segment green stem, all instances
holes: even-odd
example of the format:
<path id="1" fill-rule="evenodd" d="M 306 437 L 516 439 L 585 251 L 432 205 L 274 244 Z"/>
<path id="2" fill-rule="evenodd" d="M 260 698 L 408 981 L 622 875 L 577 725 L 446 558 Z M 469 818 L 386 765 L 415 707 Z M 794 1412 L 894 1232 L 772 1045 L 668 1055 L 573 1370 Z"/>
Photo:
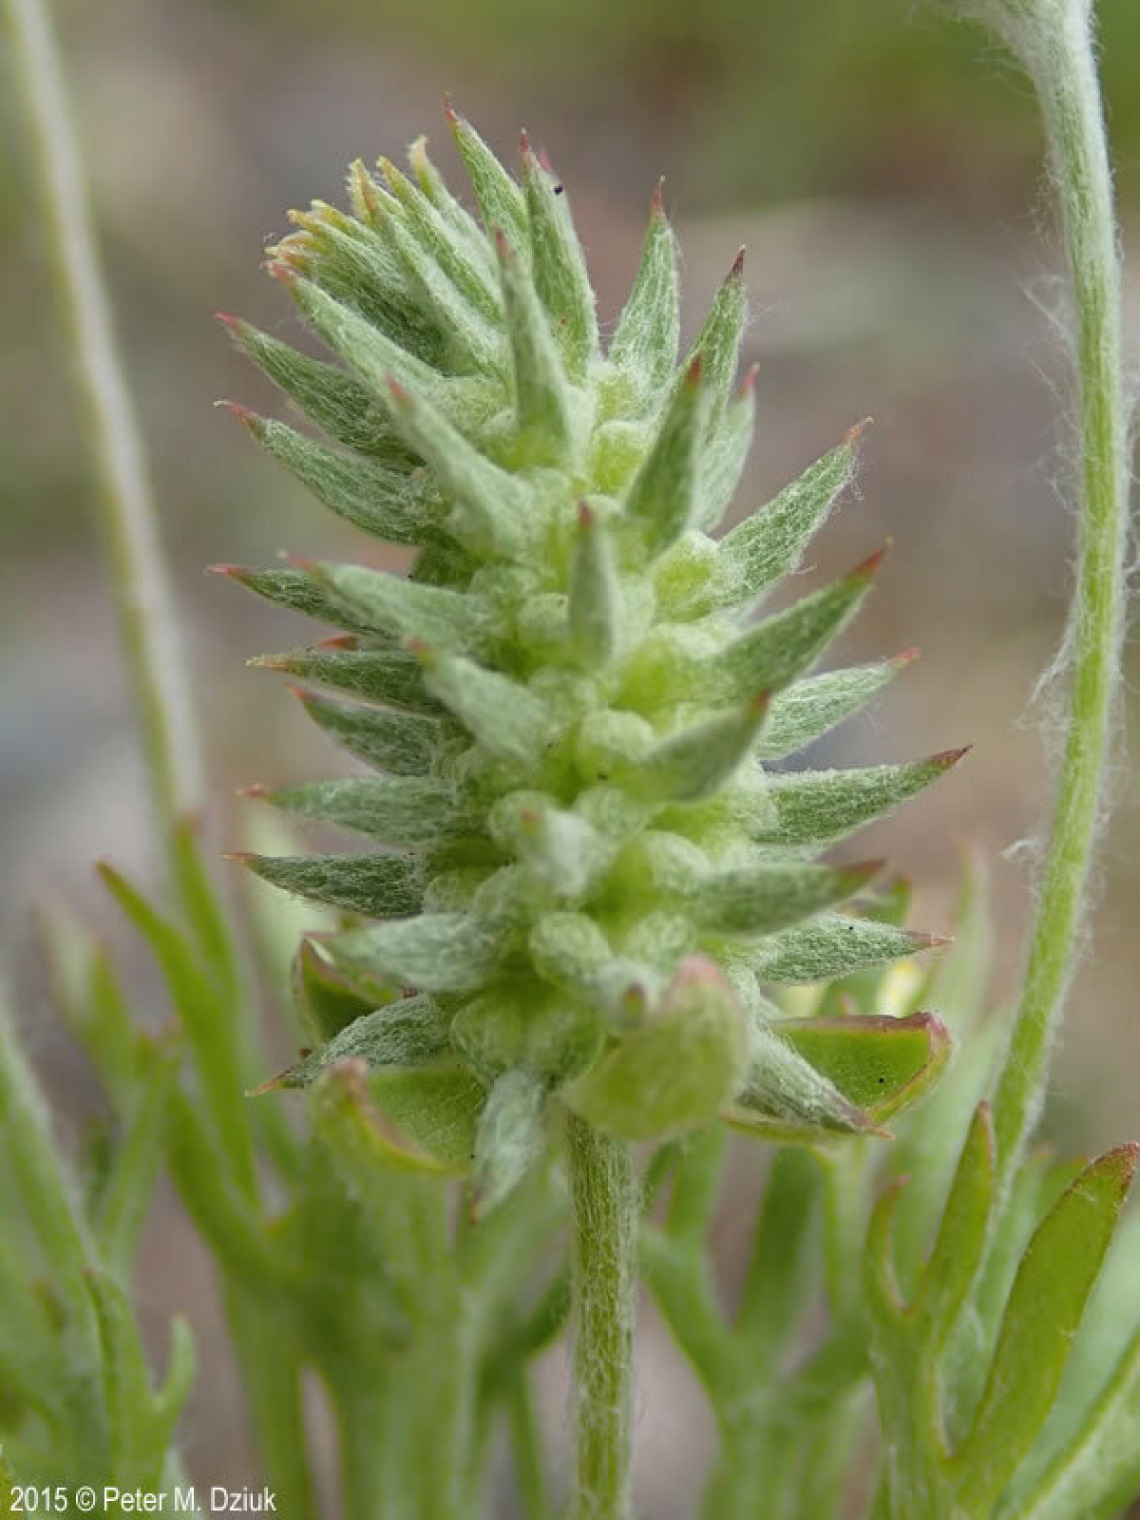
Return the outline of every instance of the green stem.
<path id="1" fill-rule="evenodd" d="M 786 1514 L 795 1444 L 791 1430 L 782 1429 L 772 1414 L 771 1404 L 760 1399 L 753 1408 L 719 1412 L 720 1449 L 707 1482 L 701 1508 L 703 1520 L 758 1520 L 761 1514 L 767 1520 L 776 1520 Z"/>
<path id="2" fill-rule="evenodd" d="M 21 81 L 42 194 L 45 223 L 55 257 L 61 303 L 72 336 L 80 390 L 101 488 L 102 526 L 129 673 L 140 718 L 146 762 L 156 816 L 168 843 L 178 818 L 198 811 L 201 799 L 199 746 L 172 609 L 173 601 L 157 538 L 154 509 L 134 412 L 114 340 L 110 310 L 94 238 L 85 183 L 55 41 L 42 0 L 6 0 L 16 61 L 11 73 Z"/>
<path id="3" fill-rule="evenodd" d="M 1127 411 L 1121 352 L 1120 270 L 1107 141 L 1087 6 L 1070 2 L 1026 8 L 1011 36 L 1021 47 L 1039 94 L 1049 147 L 1073 294 L 1078 392 L 1079 537 L 1076 582 L 1066 642 L 1071 668 L 1068 720 L 1046 860 L 1029 946 L 1022 994 L 994 1104 L 999 1179 L 1005 1189 L 1019 1163 L 1043 1102 L 1051 1045 L 1073 969 L 1102 805 L 1102 787 L 1120 689 L 1128 490 Z"/>
<path id="4" fill-rule="evenodd" d="M 183 662 L 173 596 L 158 539 L 157 518 L 132 400 L 115 340 L 111 312 L 92 225 L 86 185 L 57 48 L 44 0 L 6 0 L 17 73 L 23 85 L 29 132 L 38 170 L 47 236 L 54 256 L 62 314 L 71 335 L 79 391 L 99 486 L 100 523 L 119 622 L 122 649 L 138 715 L 152 803 L 168 865 L 208 960 L 225 981 L 225 1001 L 241 1015 L 229 1019 L 227 1043 L 233 1064 L 244 1060 L 249 1077 L 264 1068 L 238 1048 L 248 1042 L 251 1010 L 240 948 L 188 824 L 203 808 L 200 746 L 194 708 Z M 260 1108 L 259 1117 L 287 1171 L 294 1161 L 282 1118 L 273 1104 Z"/>
<path id="5" fill-rule="evenodd" d="M 340 1461 L 342 1511 L 347 1520 L 406 1520 L 411 1495 L 402 1480 L 401 1469 L 406 1432 L 404 1416 L 406 1401 L 387 1375 L 378 1377 L 375 1367 L 364 1369 L 352 1363 L 336 1367 L 334 1377 L 328 1380 L 336 1416 Z"/>
<path id="6" fill-rule="evenodd" d="M 520 1507 L 527 1520 L 548 1520 L 552 1513 L 543 1458 L 541 1434 L 538 1428 L 527 1370 L 524 1364 L 513 1369 L 506 1388 L 505 1397 Z"/>
<path id="7" fill-rule="evenodd" d="M 301 1348 L 288 1320 L 289 1304 L 285 1300 L 285 1312 L 275 1312 L 273 1300 L 263 1298 L 257 1287 L 235 1285 L 232 1280 L 227 1285 L 226 1300 L 227 1320 L 240 1371 L 254 1436 L 270 1488 L 275 1492 L 280 1513 L 292 1520 L 317 1520 L 318 1512 L 307 1448 L 302 1398 Z"/>
<path id="8" fill-rule="evenodd" d="M 377 1178 L 384 1197 L 387 1262 L 413 1312 L 413 1338 L 403 1361 L 406 1432 L 404 1439 L 408 1488 L 416 1497 L 412 1512 L 418 1520 L 462 1520 L 470 1511 L 466 1493 L 474 1428 L 473 1411 L 477 1366 L 477 1325 L 470 1300 L 456 1271 L 448 1192 L 434 1177 Z"/>
<path id="9" fill-rule="evenodd" d="M 474 1370 L 470 1331 L 461 1303 L 441 1296 L 431 1317 L 419 1323 L 420 1342 L 409 1363 L 409 1399 L 414 1402 L 419 1420 L 411 1439 L 416 1454 L 414 1481 L 420 1494 L 416 1520 L 462 1520 L 470 1512 L 466 1502 L 466 1485 L 470 1470 L 468 1458 L 473 1429 Z M 438 1276 L 440 1269 L 437 1261 L 430 1270 Z"/>
<path id="10" fill-rule="evenodd" d="M 567 1132 L 573 1211 L 573 1283 L 575 1318 L 576 1474 L 573 1520 L 625 1520 L 630 1511 L 632 1367 L 636 1293 L 635 1255 L 639 1213 L 639 1195 L 629 1146 L 604 1136 L 575 1116 L 569 1114 Z"/>

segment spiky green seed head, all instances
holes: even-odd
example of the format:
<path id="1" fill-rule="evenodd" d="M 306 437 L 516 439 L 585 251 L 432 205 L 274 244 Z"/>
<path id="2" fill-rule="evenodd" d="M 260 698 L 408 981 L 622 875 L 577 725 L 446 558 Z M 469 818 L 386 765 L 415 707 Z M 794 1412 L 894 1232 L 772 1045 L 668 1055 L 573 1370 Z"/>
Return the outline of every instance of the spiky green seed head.
<path id="1" fill-rule="evenodd" d="M 656 194 L 631 298 L 605 344 L 563 185 L 524 137 L 516 180 L 464 120 L 450 117 L 483 226 L 451 195 L 417 142 L 410 179 L 385 160 L 379 178 L 353 165 L 348 214 L 317 201 L 271 254 L 269 268 L 334 359 L 317 360 L 235 319 L 225 319 L 237 343 L 330 441 L 239 411 L 252 436 L 331 508 L 370 535 L 418 549 L 410 575 L 324 562 L 229 574 L 257 593 L 342 630 L 312 647 L 258 661 L 341 695 L 300 694 L 309 715 L 377 773 L 282 788 L 263 795 L 290 814 L 367 836 L 371 853 L 249 861 L 268 880 L 354 915 L 343 931 L 301 949 L 296 987 L 322 1045 L 282 1080 L 302 1085 L 345 1058 L 386 1074 L 372 1096 L 379 1106 L 428 1089 L 399 1083 L 426 1065 L 470 1095 L 472 1078 L 487 1096 L 471 1130 L 476 1194 L 490 1207 L 526 1169 L 560 1103 L 602 1129 L 636 1140 L 670 1135 L 718 1116 L 810 1134 L 872 1128 L 864 1106 L 843 1089 L 842 1074 L 873 1040 L 849 1041 L 829 1065 L 827 1029 L 795 1044 L 774 1028 L 765 986 L 835 978 L 921 949 L 931 941 L 859 912 L 873 869 L 817 864 L 817 852 L 919 791 L 958 756 L 840 773 L 769 771 L 871 699 L 906 659 L 817 675 L 812 670 L 866 597 L 882 553 L 775 615 L 752 619 L 761 600 L 791 570 L 851 476 L 861 428 L 856 428 L 766 508 L 714 538 L 744 465 L 753 419 L 752 377 L 735 386 L 746 308 L 742 255 L 732 264 L 692 350 L 679 361 L 676 241 Z M 930 1063 L 941 1057 L 941 1034 L 926 1023 L 907 1031 L 905 1083 L 916 1082 L 915 1047 L 930 1032 Z"/>

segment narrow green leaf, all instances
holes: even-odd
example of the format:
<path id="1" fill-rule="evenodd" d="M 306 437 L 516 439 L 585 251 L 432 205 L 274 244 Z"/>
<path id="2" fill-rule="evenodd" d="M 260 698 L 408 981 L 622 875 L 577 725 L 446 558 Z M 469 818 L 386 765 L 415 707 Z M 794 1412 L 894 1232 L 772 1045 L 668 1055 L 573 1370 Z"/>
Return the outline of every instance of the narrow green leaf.
<path id="1" fill-rule="evenodd" d="M 499 965 L 508 945 L 504 931 L 465 913 L 441 913 L 351 930 L 321 941 L 333 964 L 351 973 L 359 969 L 430 992 L 476 991 Z"/>
<path id="2" fill-rule="evenodd" d="M 1006 1038 L 1005 1020 L 996 1016 L 963 1036 L 960 1026 L 950 1023 L 957 1045 L 955 1059 L 930 1098 L 900 1125 L 893 1160 L 895 1170 L 912 1178 L 896 1219 L 896 1253 L 901 1281 L 912 1291 L 922 1275 L 953 1180 L 964 1133 L 979 1102 L 992 1087 L 992 1076 L 1005 1050 Z M 955 953 L 958 941 L 946 955 Z"/>
<path id="3" fill-rule="evenodd" d="M 591 1125 L 629 1140 L 647 1140 L 678 1134 L 712 1119 L 735 1094 L 748 1067 L 749 1045 L 744 1016 L 727 982 L 712 963 L 695 956 L 682 961 L 662 1001 L 647 1021 L 562 1091 L 565 1101 Z"/>
<path id="4" fill-rule="evenodd" d="M 36 915 L 36 938 L 48 970 L 52 1001 L 90 1061 L 116 1113 L 128 1111 L 134 1095 L 138 1074 L 138 1033 L 109 954 L 91 935 L 57 906 Z"/>
<path id="5" fill-rule="evenodd" d="M 162 1164 L 162 1149 L 170 1094 L 180 1071 L 182 1052 L 178 1040 L 167 1040 L 163 1046 L 152 1048 L 147 1073 L 139 1082 L 132 1111 L 115 1148 L 109 1174 L 99 1196 L 96 1229 L 109 1268 L 126 1279 L 130 1273 L 134 1252 L 152 1200 L 153 1188 Z"/>
<path id="6" fill-rule="evenodd" d="M 1140 1214 L 1130 1207 L 1123 1216 L 1095 1288 L 1088 1303 L 1052 1411 L 1030 1455 L 1003 1497 L 1003 1508 L 1015 1508 L 1023 1496 L 1035 1491 L 1042 1476 L 1053 1466 L 1088 1423 L 1091 1413 L 1120 1371 L 1122 1339 L 1140 1330 L 1140 1282 L 1134 1270 L 1140 1239 Z M 1126 1403 L 1118 1410 L 1125 1427 L 1129 1420 Z"/>
<path id="7" fill-rule="evenodd" d="M 359 1017 L 336 1033 L 328 1042 L 264 1085 L 258 1092 L 309 1087 L 329 1068 L 347 1060 L 362 1060 L 370 1070 L 387 1066 L 410 1067 L 431 1062 L 442 1054 L 448 1043 L 447 1020 L 430 998 L 418 995 L 404 998 Z"/>
<path id="8" fill-rule="evenodd" d="M 778 689 L 807 672 L 858 611 L 886 550 L 880 550 L 847 576 L 755 625 L 714 657 L 700 679 L 707 689 L 726 700 L 743 697 L 750 691 Z"/>
<path id="9" fill-rule="evenodd" d="M 310 418 L 332 438 L 364 454 L 385 460 L 398 467 L 411 468 L 415 463 L 392 426 L 386 407 L 353 376 L 325 361 L 308 356 L 239 319 L 219 314 L 234 340 L 263 373 Z"/>
<path id="10" fill-rule="evenodd" d="M 820 528 L 851 477 L 862 427 L 852 430 L 843 444 L 826 454 L 768 504 L 736 525 L 719 544 L 715 570 L 700 597 L 700 612 L 750 603 L 777 580 L 795 570 L 809 541 Z"/>
<path id="11" fill-rule="evenodd" d="M 848 974 L 863 967 L 910 956 L 943 943 L 939 938 L 866 920 L 829 915 L 814 923 L 791 928 L 773 935 L 758 947 L 752 961 L 753 969 L 762 981 L 791 985 L 808 984 Z"/>
<path id="12" fill-rule="evenodd" d="M 193 1336 L 188 1322 L 181 1315 L 175 1315 L 171 1322 L 169 1353 L 167 1359 L 165 1380 L 154 1396 L 152 1403 L 153 1438 L 155 1449 L 169 1453 L 177 1426 L 194 1384 L 196 1369 L 196 1360 Z"/>
<path id="13" fill-rule="evenodd" d="M 967 753 L 966 749 L 947 751 L 916 762 L 841 771 L 809 771 L 766 775 L 764 786 L 749 799 L 742 821 L 751 838 L 758 844 L 782 846 L 830 845 L 890 812 L 946 773 Z"/>
<path id="14" fill-rule="evenodd" d="M 701 928 L 721 934 L 744 935 L 768 934 L 785 928 L 857 894 L 880 868 L 881 862 L 872 862 L 838 869 L 799 863 L 762 864 L 737 868 L 703 878 L 686 897 L 686 910 Z"/>
<path id="15" fill-rule="evenodd" d="M 418 545 L 440 534 L 439 520 L 417 477 L 342 453 L 315 442 L 280 422 L 231 406 L 254 438 L 271 455 L 302 481 L 325 506 L 362 530 L 395 544 Z"/>
<path id="16" fill-rule="evenodd" d="M 89 1260 L 85 1226 L 69 1180 L 61 1169 L 38 1084 L 19 1047 L 0 991 L 0 1143 L 5 1160 L 5 1187 L 8 1200 L 16 1194 L 22 1202 L 28 1222 L 46 1261 L 51 1263 L 54 1284 L 63 1295 L 68 1316 L 73 1316 L 80 1353 L 92 1353 L 90 1342 L 94 1331 L 83 1277 Z"/>
<path id="17" fill-rule="evenodd" d="M 639 1233 L 639 1262 L 641 1273 L 670 1332 L 705 1389 L 729 1388 L 737 1370 L 736 1349 L 728 1330 L 705 1261 L 694 1257 L 693 1250 L 669 1237 L 664 1231 L 646 1222 Z"/>
<path id="18" fill-rule="evenodd" d="M 281 276 L 306 318 L 320 336 L 363 382 L 385 401 L 388 379 L 397 374 L 407 383 L 413 383 L 425 393 L 441 400 L 446 396 L 446 380 L 440 373 L 384 332 L 381 328 L 323 290 L 311 280 L 292 275 Z"/>
<path id="19" fill-rule="evenodd" d="M 922 1277 L 915 1305 L 921 1324 L 920 1334 L 936 1356 L 941 1353 L 966 1303 L 986 1249 L 994 1180 L 994 1141 L 992 1120 L 988 1103 L 978 1104 L 965 1139 L 931 1256 Z"/>
<path id="20" fill-rule="evenodd" d="M 437 720 L 408 713 L 366 707 L 355 703 L 345 703 L 298 689 L 297 694 L 309 716 L 348 751 L 381 771 L 396 775 L 420 776 L 427 772 L 440 743 L 440 725 Z"/>
<path id="21" fill-rule="evenodd" d="M 525 1071 L 508 1071 L 498 1078 L 491 1089 L 479 1121 L 472 1165 L 472 1206 L 479 1217 L 489 1214 L 509 1195 L 540 1157 L 548 1141 L 547 1107 L 549 1094 L 544 1083 Z"/>
<path id="22" fill-rule="evenodd" d="M 597 349 L 597 326 L 593 292 L 563 187 L 531 150 L 524 133 L 521 152 L 523 192 L 525 196 L 534 281 L 571 380 L 581 382 Z"/>
<path id="23" fill-rule="evenodd" d="M 425 682 L 430 692 L 457 717 L 474 737 L 493 754 L 507 760 L 533 764 L 540 759 L 553 738 L 554 720 L 546 705 L 523 686 L 508 677 L 459 656 L 440 655 L 423 648 L 418 653 L 425 672 Z"/>
<path id="24" fill-rule="evenodd" d="M 955 1455 L 956 1503 L 981 1513 L 994 1504 L 1029 1450 L 1053 1402 L 1086 1303 L 1110 1243 L 1135 1170 L 1140 1146 L 1119 1146 L 1090 1165 L 1066 1191 L 1036 1231 L 1021 1262 L 1008 1301 L 986 1387 L 970 1432 Z"/>
<path id="25" fill-rule="evenodd" d="M 206 1103 L 224 1148 L 230 1172 L 248 1194 L 254 1190 L 254 1162 L 251 1132 L 242 1108 L 243 1075 L 240 1027 L 235 1022 L 233 1009 L 201 967 L 200 956 L 182 933 L 155 911 L 145 897 L 114 869 L 103 863 L 98 870 L 119 906 L 147 942 L 160 967 L 194 1056 Z"/>
<path id="26" fill-rule="evenodd" d="M 149 1439 L 150 1381 L 138 1328 L 125 1293 L 108 1273 L 91 1268 L 86 1278 L 99 1327 L 103 1356 L 103 1385 L 107 1402 L 112 1446 L 112 1470 L 120 1484 L 129 1488 L 144 1486 L 148 1489 L 159 1484 L 167 1452 L 154 1450 Z"/>
<path id="27" fill-rule="evenodd" d="M 962 1340 L 992 1349 L 999 1339 L 1002 1320 L 1008 1306 L 1013 1284 L 1036 1230 L 1085 1168 L 1084 1158 L 1058 1158 L 1042 1147 L 1029 1154 L 1013 1180 L 1000 1212 L 993 1218 L 985 1257 L 971 1297 L 968 1320 L 962 1327 Z M 947 1407 L 971 1414 L 977 1411 L 991 1367 L 987 1356 L 949 1356 L 944 1365 Z M 1006 1041 L 998 1041 L 999 1052 Z"/>
<path id="28" fill-rule="evenodd" d="M 206 967 L 226 996 L 239 999 L 245 996 L 244 973 L 240 965 L 231 906 L 225 899 L 213 875 L 199 818 L 186 817 L 176 825 L 172 842 L 174 882 L 180 905 L 186 916 L 191 939 L 196 944 Z"/>
<path id="29" fill-rule="evenodd" d="M 456 500 L 446 526 L 456 538 L 481 553 L 521 558 L 532 544 L 538 516 L 527 490 L 518 477 L 496 465 L 465 438 L 421 392 L 389 378 L 387 389 L 393 421 L 406 441 L 424 457 L 442 485 Z"/>
<path id="30" fill-rule="evenodd" d="M 595 669 L 607 664 L 617 648 L 621 630 L 622 599 L 609 532 L 586 502 L 579 505 L 573 553 L 567 615 L 571 638 L 584 663 Z"/>
<path id="31" fill-rule="evenodd" d="M 789 1147 L 774 1154 L 761 1209 L 753 1231 L 751 1256 L 734 1329 L 747 1343 L 750 1365 L 757 1368 L 774 1365 L 783 1347 L 794 1344 L 797 1332 L 813 1304 L 820 1268 L 814 1246 L 813 1228 L 819 1206 L 820 1172 L 814 1157 L 802 1149 Z"/>
<path id="32" fill-rule="evenodd" d="M 405 639 L 421 639 L 444 649 L 468 652 L 485 647 L 489 636 L 487 611 L 478 598 L 451 589 L 423 584 L 399 575 L 362 566 L 324 562 L 307 568 L 313 580 L 342 610 L 360 626 Z"/>
<path id="33" fill-rule="evenodd" d="M 403 217 L 380 213 L 379 224 L 382 234 L 394 250 L 420 300 L 421 308 L 428 313 L 442 335 L 441 367 L 452 372 L 483 372 L 498 379 L 503 372 L 506 350 L 500 322 L 489 317 L 485 305 L 476 304 L 467 290 L 460 287 L 437 259 L 434 248 L 429 248 L 406 226 Z M 480 246 L 467 242 L 468 250 Z"/>
<path id="34" fill-rule="evenodd" d="M 865 706 L 915 657 L 912 651 L 890 660 L 833 671 L 798 681 L 773 695 L 769 718 L 756 749 L 757 758 L 763 760 L 781 759 L 804 748 Z"/>
<path id="35" fill-rule="evenodd" d="M 529 237 L 526 205 L 523 194 L 518 185 L 468 121 L 456 114 L 449 106 L 447 114 L 457 147 L 471 182 L 487 233 L 503 230 L 519 247 L 529 247 Z"/>
<path id="36" fill-rule="evenodd" d="M 184 1208 L 218 1259 L 241 1278 L 260 1282 L 265 1292 L 290 1292 L 296 1289 L 292 1266 L 266 1232 L 256 1211 L 250 1207 L 248 1196 L 237 1187 L 231 1166 L 206 1127 L 199 1104 L 176 1086 L 172 1092 L 167 1131 L 167 1159 Z"/>
<path id="37" fill-rule="evenodd" d="M 1000 1508 L 1000 1520 L 1070 1520 L 1079 1515 L 1082 1520 L 1112 1520 L 1132 1502 L 1140 1486 L 1140 1331 L 1129 1340 L 1102 1392 L 1067 1445 L 1024 1492 L 1019 1492 L 1016 1501 Z"/>
<path id="38" fill-rule="evenodd" d="M 767 695 L 756 695 L 745 703 L 744 707 L 684 730 L 653 748 L 640 763 L 631 763 L 613 778 L 636 787 L 639 796 L 662 801 L 693 802 L 714 794 L 738 768 L 753 748 L 766 720 L 768 701 Z"/>
<path id="39" fill-rule="evenodd" d="M 265 856 L 252 854 L 234 856 L 262 879 L 281 889 L 301 897 L 376 918 L 397 918 L 417 913 L 421 906 L 422 880 L 420 863 L 413 857 L 391 854 L 347 855 Z"/>
<path id="40" fill-rule="evenodd" d="M 631 526 L 645 552 L 653 559 L 670 547 L 689 525 L 695 512 L 698 462 L 709 393 L 703 382 L 700 361 L 695 359 L 684 376 L 662 418 L 650 450 L 632 482 L 623 505 L 622 522 Z"/>
<path id="41" fill-rule="evenodd" d="M 559 354 L 528 269 L 501 231 L 496 236 L 505 314 L 513 361 L 518 429 L 528 435 L 532 446 L 539 441 L 543 447 L 543 457 L 555 463 L 563 457 L 571 435 L 571 400 Z"/>
<path id="42" fill-rule="evenodd" d="M 664 1227 L 672 1241 L 696 1253 L 704 1250 L 714 1217 L 727 1147 L 727 1133 L 722 1125 L 714 1124 L 688 1137 L 679 1145 Z"/>
<path id="43" fill-rule="evenodd" d="M 900 1420 L 899 1395 L 907 1388 L 902 1366 L 911 1358 L 911 1347 L 902 1340 L 902 1327 L 906 1308 L 894 1270 L 893 1243 L 894 1216 L 908 1179 L 896 1178 L 884 1190 L 872 1210 L 867 1232 L 863 1266 L 864 1295 L 872 1328 L 871 1364 L 876 1380 L 884 1429 L 910 1431 L 911 1421 L 905 1412 Z"/>
<path id="44" fill-rule="evenodd" d="M 53 1424 L 66 1418 L 64 1407 L 69 1390 L 52 1379 L 45 1379 L 45 1368 L 56 1366 L 59 1356 L 59 1301 L 45 1294 L 43 1282 L 32 1277 L 29 1268 L 29 1248 L 18 1217 L 19 1203 L 10 1190 L 6 1199 L 4 1239 L 0 1240 L 0 1300 L 4 1305 L 4 1340 L 0 1356 L 0 1383 L 6 1430 L 11 1430 L 28 1410 L 35 1410 Z M 0 1516 L 9 1519 L 0 1506 Z"/>
<path id="45" fill-rule="evenodd" d="M 440 367 L 446 348 L 446 338 L 413 282 L 409 279 L 387 234 L 390 215 L 400 213 L 397 203 L 372 186 L 378 195 L 376 220 L 368 226 L 323 202 L 313 201 L 307 211 L 290 211 L 290 220 L 301 230 L 281 240 L 269 253 L 268 273 L 290 285 L 303 275 L 312 288 L 307 292 L 293 290 L 303 309 L 318 296 L 356 317 L 412 362 L 434 368 Z"/>
<path id="46" fill-rule="evenodd" d="M 272 603 L 334 626 L 367 632 L 371 625 L 364 619 L 358 617 L 339 599 L 333 597 L 317 583 L 306 568 L 279 568 L 260 570 L 235 565 L 219 564 L 210 567 L 211 573 L 222 575 Z"/>
<path id="47" fill-rule="evenodd" d="M 733 386 L 747 317 L 747 297 L 744 280 L 744 250 L 741 249 L 728 275 L 720 287 L 708 317 L 684 363 L 686 374 L 695 359 L 700 359 L 703 385 L 708 391 L 709 407 L 706 426 L 711 430 L 720 420 Z"/>
<path id="48" fill-rule="evenodd" d="M 694 515 L 694 526 L 706 531 L 714 530 L 730 506 L 745 469 L 754 433 L 755 420 L 754 369 L 745 378 L 744 383 L 725 409 L 724 416 L 706 441 L 698 471 L 697 505 Z M 706 604 L 706 597 L 699 592 L 691 601 L 682 604 L 684 614 L 693 618 L 722 604 L 714 598 Z M 716 565 L 723 563 L 718 549 Z"/>
<path id="49" fill-rule="evenodd" d="M 449 190 L 442 176 L 430 159 L 427 149 L 428 138 L 422 134 L 412 142 L 407 151 L 408 162 L 420 190 L 440 213 L 452 226 L 467 246 L 477 245 L 483 241 L 481 231 L 475 219 Z"/>
<path id="50" fill-rule="evenodd" d="M 375 648 L 350 637 L 327 642 L 316 647 L 257 657 L 249 662 L 254 666 L 284 673 L 324 686 L 348 692 L 365 700 L 387 704 L 416 713 L 439 714 L 438 704 L 426 692 L 419 663 L 410 652 L 397 648 Z"/>
<path id="51" fill-rule="evenodd" d="M 387 158 L 379 158 L 378 163 L 393 194 L 400 204 L 407 228 L 455 286 L 479 312 L 493 323 L 502 321 L 498 292 L 485 264 L 481 264 L 473 250 L 480 246 L 448 221 L 423 193 Z"/>
<path id="52" fill-rule="evenodd" d="M 427 778 L 405 777 L 349 777 L 278 788 L 274 790 L 252 789 L 248 795 L 259 797 L 293 815 L 380 838 L 393 845 L 413 846 L 429 844 L 464 830 L 465 823 L 457 811 L 454 789 L 445 783 Z"/>
<path id="53" fill-rule="evenodd" d="M 609 348 L 609 358 L 637 385 L 643 401 L 654 404 L 662 388 L 667 385 L 676 363 L 679 334 L 679 288 L 676 239 L 665 213 L 660 185 L 654 194 L 637 274 Z"/>

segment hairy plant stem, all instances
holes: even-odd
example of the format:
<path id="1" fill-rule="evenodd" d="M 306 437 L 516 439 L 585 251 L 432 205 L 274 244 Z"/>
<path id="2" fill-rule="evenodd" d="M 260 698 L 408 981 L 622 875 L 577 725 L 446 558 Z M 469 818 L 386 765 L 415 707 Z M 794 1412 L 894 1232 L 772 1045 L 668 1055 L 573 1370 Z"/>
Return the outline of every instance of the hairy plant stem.
<path id="1" fill-rule="evenodd" d="M 1078 401 L 1079 542 L 1076 582 L 1066 641 L 1070 667 L 1069 711 L 1046 860 L 1030 939 L 1022 993 L 994 1103 L 999 1183 L 1004 1194 L 1022 1156 L 1043 1100 L 1051 1046 L 1076 958 L 1120 685 L 1128 495 L 1127 406 L 1123 375 L 1119 261 L 1108 150 L 1090 26 L 1084 4 L 1044 7 L 1022 22 L 1024 53 L 1040 98 L 1073 293 Z"/>
<path id="2" fill-rule="evenodd" d="M 180 649 L 170 587 L 158 543 L 154 509 L 134 410 L 114 340 L 110 310 L 91 223 L 87 193 L 55 40 L 42 0 L 6 0 L 13 46 L 13 75 L 21 81 L 64 317 L 71 331 L 80 393 L 100 484 L 101 526 L 119 618 L 121 637 L 138 713 L 155 816 L 169 849 L 177 821 L 199 810 L 202 797 L 198 737 Z"/>
<path id="3" fill-rule="evenodd" d="M 628 1144 L 606 1137 L 571 1113 L 567 1123 L 567 1151 L 572 1191 L 575 1334 L 576 1473 L 573 1520 L 628 1520 L 630 1508 L 632 1370 L 636 1290 L 636 1243 L 640 1209 L 633 1159 Z"/>

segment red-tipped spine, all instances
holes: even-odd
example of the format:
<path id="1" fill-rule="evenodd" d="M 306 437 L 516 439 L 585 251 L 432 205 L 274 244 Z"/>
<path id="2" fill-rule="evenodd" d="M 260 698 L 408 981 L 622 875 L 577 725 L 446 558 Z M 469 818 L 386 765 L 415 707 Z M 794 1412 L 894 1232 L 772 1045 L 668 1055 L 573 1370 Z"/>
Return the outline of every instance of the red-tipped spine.
<path id="1" fill-rule="evenodd" d="M 859 444 L 866 430 L 874 421 L 874 417 L 867 417 L 852 425 L 844 436 L 843 442 L 845 446 L 853 447 Z"/>
<path id="2" fill-rule="evenodd" d="M 857 565 L 849 574 L 847 580 L 853 580 L 859 578 L 872 579 L 876 574 L 892 545 L 892 540 L 888 538 L 880 548 Z"/>
<path id="3" fill-rule="evenodd" d="M 947 750 L 931 755 L 927 763 L 932 767 L 942 771 L 947 771 L 956 765 L 973 748 L 972 744 L 961 747 Z"/>

